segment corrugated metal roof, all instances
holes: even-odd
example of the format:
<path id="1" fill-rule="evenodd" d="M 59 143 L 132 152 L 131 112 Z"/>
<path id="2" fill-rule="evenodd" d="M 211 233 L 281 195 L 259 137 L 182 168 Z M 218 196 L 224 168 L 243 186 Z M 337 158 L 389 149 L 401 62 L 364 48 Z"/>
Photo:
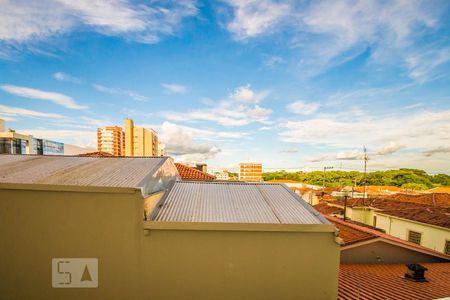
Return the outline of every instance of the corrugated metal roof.
<path id="1" fill-rule="evenodd" d="M 77 186 L 120 187 L 141 188 L 148 184 L 145 179 L 151 177 L 167 159 L 167 157 L 89 157 L 65 156 L 10 155 L 0 155 L 0 183 L 39 184 Z M 176 172 L 175 166 L 173 171 Z"/>
<path id="2" fill-rule="evenodd" d="M 296 195 L 286 186 L 282 184 L 276 184 L 232 182 L 194 182 L 185 181 L 176 182 L 166 197 L 153 221 L 186 222 L 256 223 L 283 224 L 329 224 L 329 222 L 310 206 Z"/>

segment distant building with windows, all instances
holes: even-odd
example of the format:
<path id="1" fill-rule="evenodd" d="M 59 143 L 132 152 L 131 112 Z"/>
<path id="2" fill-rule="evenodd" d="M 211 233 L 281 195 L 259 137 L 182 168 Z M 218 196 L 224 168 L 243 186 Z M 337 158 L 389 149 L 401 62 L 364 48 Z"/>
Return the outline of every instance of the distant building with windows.
<path id="1" fill-rule="evenodd" d="M 43 139 L 34 138 L 34 150 L 32 154 L 45 155 L 63 155 L 64 153 L 64 143 Z"/>
<path id="2" fill-rule="evenodd" d="M 125 135 L 121 127 L 117 126 L 107 126 L 103 127 L 99 127 L 97 130 L 97 136 L 98 152 L 105 152 L 115 156 L 123 156 L 125 151 Z"/>
<path id="3" fill-rule="evenodd" d="M 5 131 L 4 120 L 0 119 L 0 154 L 26 154 L 49 155 L 64 155 L 64 143 L 57 142 L 45 139 L 34 138 L 32 135 L 26 135 L 18 133 L 14 130 L 10 129 L 6 130 Z"/>
<path id="4" fill-rule="evenodd" d="M 98 145 L 98 152 L 104 152 L 116 156 L 166 156 L 165 145 L 160 143 L 157 132 L 154 129 L 135 126 L 132 119 L 125 119 L 124 124 L 124 130 L 119 126 L 112 126 L 100 127 L 97 129 Z"/>
<path id="5" fill-rule="evenodd" d="M 165 156 L 166 154 L 166 145 L 160 142 L 158 142 L 158 156 Z"/>
<path id="6" fill-rule="evenodd" d="M 262 181 L 262 164 L 260 163 L 241 163 L 240 165 L 239 178 L 240 181 Z"/>
<path id="7" fill-rule="evenodd" d="M 216 180 L 222 181 L 226 181 L 230 180 L 230 177 L 228 171 L 225 170 L 221 171 L 216 171 L 211 173 L 216 177 Z"/>
<path id="8" fill-rule="evenodd" d="M 158 136 L 155 130 L 141 127 L 135 127 L 132 119 L 125 119 L 125 156 L 161 156 L 161 151 L 159 151 L 159 141 Z"/>

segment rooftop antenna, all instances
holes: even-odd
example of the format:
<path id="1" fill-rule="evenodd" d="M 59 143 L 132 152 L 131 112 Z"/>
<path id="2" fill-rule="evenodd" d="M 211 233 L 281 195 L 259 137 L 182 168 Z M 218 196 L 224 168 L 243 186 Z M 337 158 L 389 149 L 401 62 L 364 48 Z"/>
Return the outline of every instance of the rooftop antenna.
<path id="1" fill-rule="evenodd" d="M 367 163 L 368 159 L 369 159 L 367 154 L 367 150 L 364 144 L 363 148 L 364 156 L 364 175 L 363 179 L 364 187 L 364 199 L 368 198 L 367 197 L 367 190 L 366 192 L 367 186 L 366 182 L 367 170 Z"/>
<path id="2" fill-rule="evenodd" d="M 323 203 L 325 191 L 326 174 L 326 170 L 329 169 L 333 169 L 333 167 L 331 166 L 325 166 L 323 169 L 323 180 L 322 195 L 321 200 Z"/>

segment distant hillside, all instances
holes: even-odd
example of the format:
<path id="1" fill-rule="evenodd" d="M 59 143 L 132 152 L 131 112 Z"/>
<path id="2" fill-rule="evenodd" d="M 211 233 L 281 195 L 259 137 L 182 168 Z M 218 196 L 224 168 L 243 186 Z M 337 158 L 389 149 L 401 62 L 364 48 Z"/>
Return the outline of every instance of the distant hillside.
<path id="1" fill-rule="evenodd" d="M 429 175 L 425 171 L 416 169 L 400 169 L 398 170 L 379 171 L 367 173 L 367 185 L 388 185 L 401 187 L 418 190 L 423 190 L 439 186 L 450 186 L 450 176 L 445 174 Z M 323 185 L 323 171 L 305 172 L 294 172 L 278 171 L 276 172 L 263 173 L 263 177 L 265 181 L 276 179 L 289 179 L 312 184 Z M 326 171 L 326 186 L 330 187 L 343 186 L 352 186 L 356 180 L 357 185 L 363 185 L 363 173 L 356 171 Z"/>

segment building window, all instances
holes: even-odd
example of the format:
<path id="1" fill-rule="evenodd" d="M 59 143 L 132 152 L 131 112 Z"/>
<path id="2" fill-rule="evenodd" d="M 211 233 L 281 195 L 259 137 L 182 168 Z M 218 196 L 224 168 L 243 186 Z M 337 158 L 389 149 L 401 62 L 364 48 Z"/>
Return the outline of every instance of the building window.
<path id="1" fill-rule="evenodd" d="M 446 240 L 444 252 L 446 253 L 444 254 L 450 255 L 450 241 L 448 240 Z"/>
<path id="2" fill-rule="evenodd" d="M 421 233 L 413 231 L 410 230 L 408 234 L 408 241 L 413 243 L 418 244 L 420 245 L 421 241 Z"/>
<path id="3" fill-rule="evenodd" d="M 373 216 L 373 226 L 376 227 L 377 223 L 377 216 Z"/>

